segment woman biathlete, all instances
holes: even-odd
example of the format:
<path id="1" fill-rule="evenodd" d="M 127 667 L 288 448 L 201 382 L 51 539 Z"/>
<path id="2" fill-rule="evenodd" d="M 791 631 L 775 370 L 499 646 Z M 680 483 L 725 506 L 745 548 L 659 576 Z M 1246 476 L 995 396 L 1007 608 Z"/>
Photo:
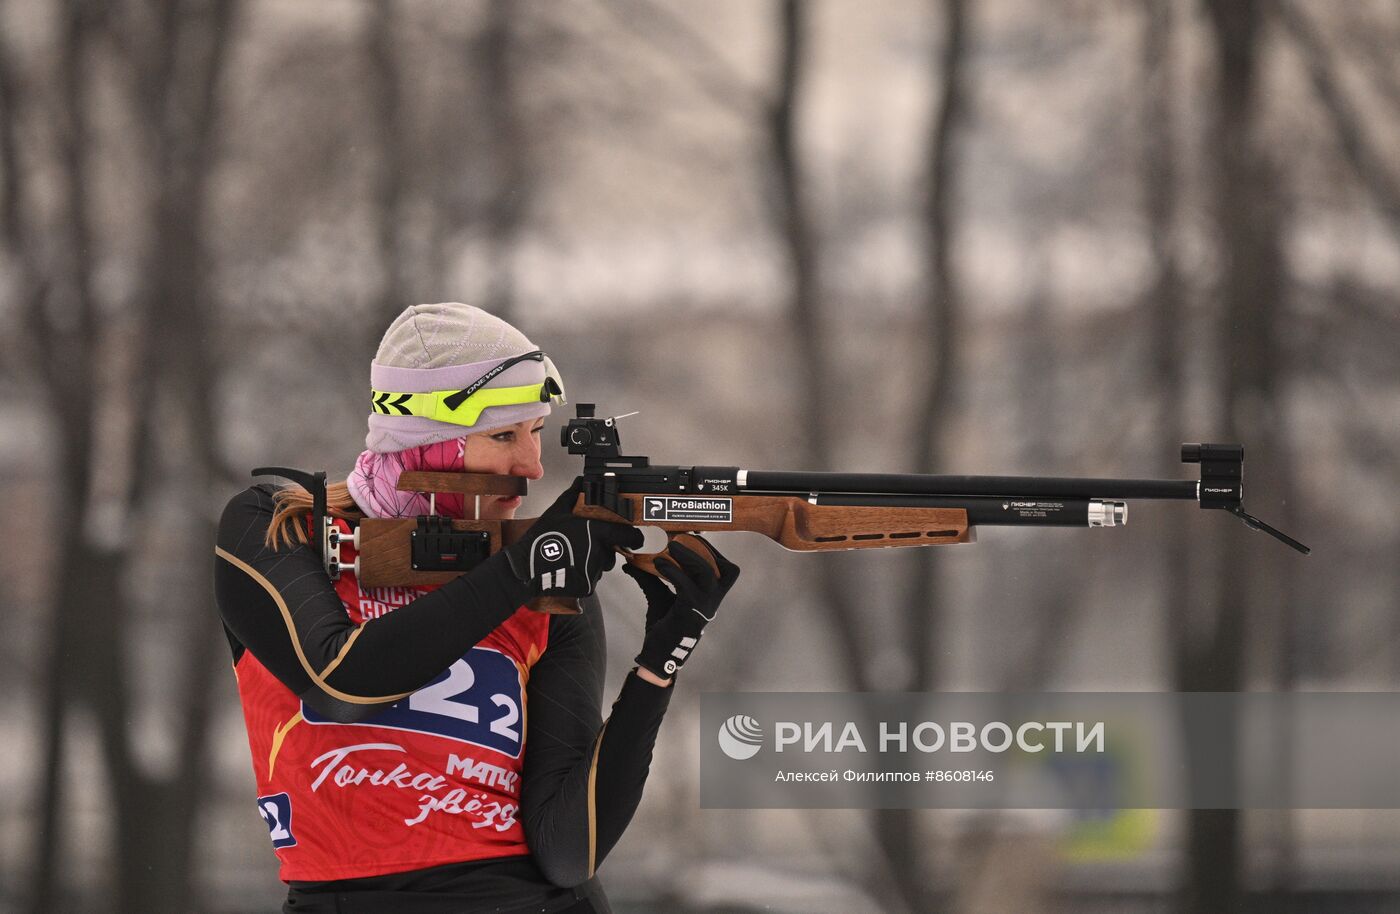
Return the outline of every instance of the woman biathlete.
<path id="1" fill-rule="evenodd" d="M 623 833 L 638 804 L 674 677 L 739 572 L 709 545 L 714 565 L 674 542 L 656 568 L 672 586 L 626 565 L 647 599 L 646 636 L 606 722 L 601 716 L 606 655 L 603 616 L 593 588 L 621 548 L 638 548 L 643 538 L 635 527 L 573 518 L 572 487 L 514 544 L 442 586 L 362 588 L 348 570 L 333 583 L 307 537 L 312 498 L 302 487 L 251 486 L 228 503 L 218 528 L 215 593 L 232 653 L 258 791 L 257 803 L 289 887 L 283 912 L 569 912 L 579 914 L 611 910 L 594 872 Z M 562 387 L 550 361 L 511 325 L 469 305 L 410 306 L 386 331 L 370 371 L 373 391 L 428 396 L 391 398 L 411 407 L 370 413 L 367 446 L 346 481 L 328 485 L 328 511 L 344 532 L 364 518 L 429 514 L 427 497 L 395 488 L 403 470 L 461 471 L 542 478 L 540 430 Z M 523 608 L 538 596 L 580 597 L 579 615 L 544 615 Z M 482 497 L 480 519 L 509 519 L 520 505 L 518 497 Z M 435 494 L 435 513 L 465 517 L 462 495 Z"/>

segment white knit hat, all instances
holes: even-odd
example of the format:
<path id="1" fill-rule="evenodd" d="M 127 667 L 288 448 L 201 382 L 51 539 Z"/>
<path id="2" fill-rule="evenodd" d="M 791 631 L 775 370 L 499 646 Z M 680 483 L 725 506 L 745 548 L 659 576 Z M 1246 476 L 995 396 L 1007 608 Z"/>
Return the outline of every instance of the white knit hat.
<path id="1" fill-rule="evenodd" d="M 398 451 L 511 425 L 550 414 L 552 399 L 563 403 L 563 389 L 553 365 L 521 332 L 503 320 L 474 306 L 453 302 L 406 307 L 385 332 L 371 367 L 372 411 L 368 420 L 367 449 L 381 453 Z M 461 392 L 544 385 L 542 396 L 529 402 L 485 406 L 478 415 L 471 409 L 452 415 L 437 404 L 439 397 L 411 397 L 415 394 L 442 395 L 458 391 L 454 404 L 471 400 Z"/>

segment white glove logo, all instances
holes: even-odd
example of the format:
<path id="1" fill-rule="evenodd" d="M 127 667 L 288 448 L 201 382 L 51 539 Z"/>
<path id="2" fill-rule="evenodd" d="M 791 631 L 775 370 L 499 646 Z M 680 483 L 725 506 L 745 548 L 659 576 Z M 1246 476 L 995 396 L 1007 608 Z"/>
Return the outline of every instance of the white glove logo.
<path id="1" fill-rule="evenodd" d="M 542 535 L 534 541 L 531 551 L 529 575 L 530 579 L 539 578 L 541 589 L 546 590 L 564 587 L 566 567 L 540 569 L 538 565 L 554 566 L 567 554 L 572 564 L 572 547 L 566 539 L 558 533 L 551 532 Z"/>

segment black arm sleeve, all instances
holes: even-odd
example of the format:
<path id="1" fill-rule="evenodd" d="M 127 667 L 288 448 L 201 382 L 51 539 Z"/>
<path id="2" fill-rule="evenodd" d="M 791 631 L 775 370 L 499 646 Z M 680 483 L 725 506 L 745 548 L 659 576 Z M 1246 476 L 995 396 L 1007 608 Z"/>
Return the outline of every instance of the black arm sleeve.
<path id="1" fill-rule="evenodd" d="M 577 616 L 551 616 L 548 647 L 531 671 L 527 689 L 527 735 L 521 796 L 524 830 L 533 855 L 545 877 L 557 885 L 572 886 L 586 881 L 620 838 L 640 802 L 657 734 L 673 689 L 655 686 L 629 673 L 605 724 L 600 716 L 606 662 L 605 637 L 601 608 L 591 596 Z"/>
<path id="2" fill-rule="evenodd" d="M 217 534 L 215 581 L 217 603 L 236 661 L 245 647 L 285 685 L 318 712 L 341 723 L 362 720 L 427 683 L 514 613 L 529 596 L 500 552 L 471 571 L 387 615 L 356 625 L 350 619 L 314 548 L 302 544 L 276 551 L 265 548 L 264 539 L 274 509 L 269 487 L 254 486 L 232 499 L 222 515 Z"/>

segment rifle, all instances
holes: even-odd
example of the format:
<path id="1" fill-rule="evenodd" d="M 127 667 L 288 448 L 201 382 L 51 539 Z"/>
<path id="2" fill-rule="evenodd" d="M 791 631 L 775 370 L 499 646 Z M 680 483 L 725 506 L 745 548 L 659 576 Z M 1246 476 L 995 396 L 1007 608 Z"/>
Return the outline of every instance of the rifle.
<path id="1" fill-rule="evenodd" d="M 1199 480 L 1187 480 L 762 471 L 729 466 L 652 465 L 648 457 L 622 455 L 616 417 L 596 418 L 594 404 L 577 404 L 576 415 L 561 430 L 561 446 L 584 459 L 582 490 L 572 512 L 577 516 L 660 528 L 672 541 L 693 533 L 748 531 L 768 537 L 789 550 L 808 552 L 971 543 L 980 526 L 1055 526 L 1105 528 L 1126 525 L 1128 499 L 1195 500 L 1202 509 L 1223 510 L 1305 555 L 1310 548 L 1246 512 L 1242 506 L 1243 447 L 1236 444 L 1182 444 L 1181 461 L 1200 466 Z M 349 536 L 340 533 L 325 514 L 325 474 L 275 467 L 254 469 L 254 475 L 281 475 L 298 482 L 313 495 L 313 529 L 328 573 L 334 581 L 345 568 L 353 569 L 363 587 L 438 584 L 462 573 L 526 533 L 534 518 L 489 521 L 451 519 L 431 512 L 435 493 L 452 492 L 474 497 L 479 510 L 480 495 L 525 495 L 526 481 L 518 477 L 465 473 L 405 471 L 397 482 L 400 490 L 430 493 L 430 514 L 413 518 L 364 518 Z M 575 601 L 545 598 L 530 605 L 544 612 L 577 612 Z M 656 554 L 628 553 L 626 560 L 653 573 Z M 359 553 L 353 560 L 341 556 L 347 543 Z"/>

